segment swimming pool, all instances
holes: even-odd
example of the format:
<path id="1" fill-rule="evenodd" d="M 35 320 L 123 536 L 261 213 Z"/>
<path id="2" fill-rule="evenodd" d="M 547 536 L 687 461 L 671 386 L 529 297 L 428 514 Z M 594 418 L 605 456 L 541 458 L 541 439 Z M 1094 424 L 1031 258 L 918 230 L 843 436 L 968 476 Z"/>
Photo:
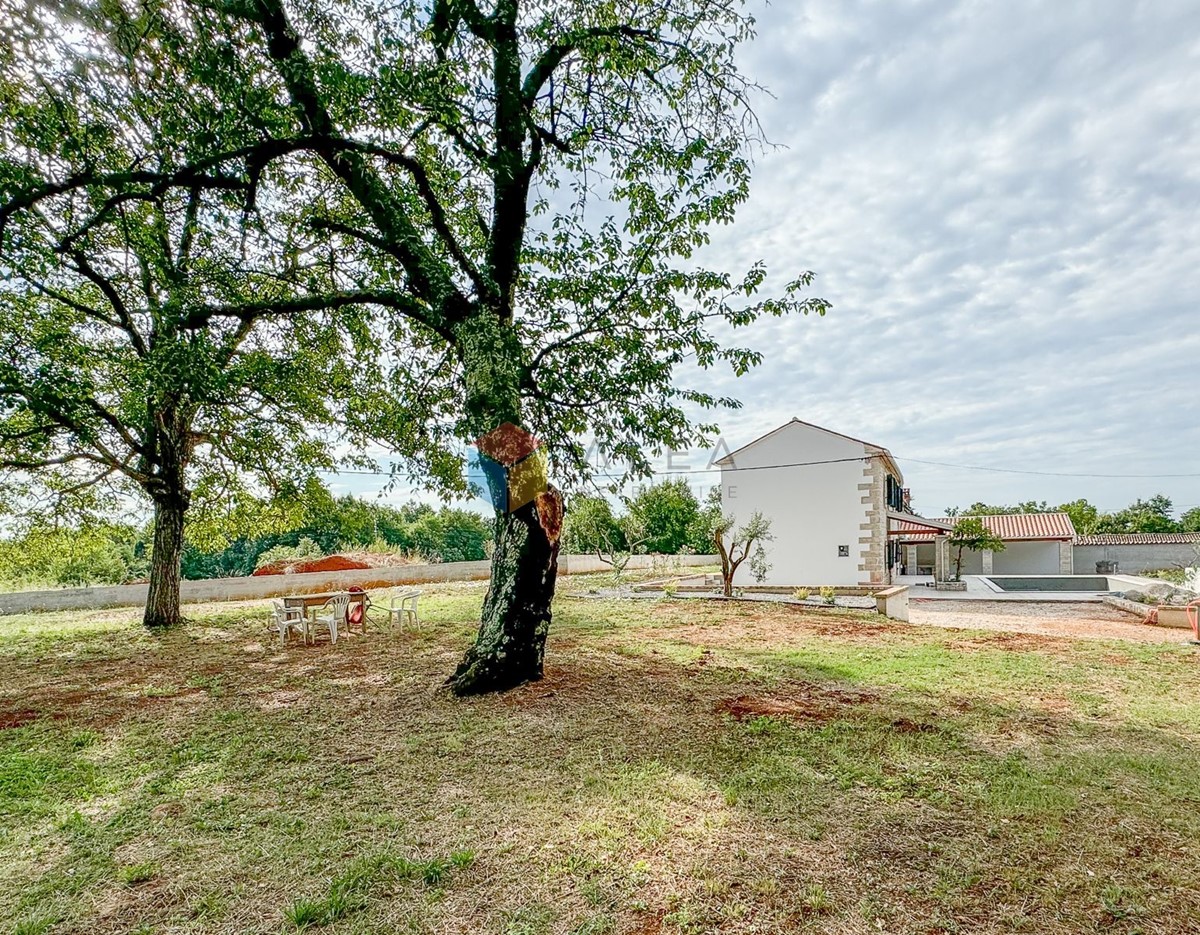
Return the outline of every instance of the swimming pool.
<path id="1" fill-rule="evenodd" d="M 1091 593 L 1112 591 L 1108 578 L 1100 576 L 981 576 L 988 584 L 1001 591 L 1087 592 Z"/>

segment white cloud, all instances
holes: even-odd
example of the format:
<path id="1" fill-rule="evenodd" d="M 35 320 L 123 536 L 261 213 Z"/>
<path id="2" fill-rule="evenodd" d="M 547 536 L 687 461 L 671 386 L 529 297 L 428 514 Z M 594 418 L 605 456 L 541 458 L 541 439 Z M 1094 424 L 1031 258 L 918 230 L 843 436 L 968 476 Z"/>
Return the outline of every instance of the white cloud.
<path id="1" fill-rule="evenodd" d="M 768 355 L 764 366 L 741 381 L 717 377 L 717 388 L 743 399 L 746 409 L 721 419 L 732 442 L 741 443 L 795 415 L 887 445 L 900 456 L 1046 471 L 1113 473 L 1179 473 L 1198 470 L 1190 453 L 1200 449 L 1197 397 L 1200 332 L 1194 325 L 1200 290 L 1200 43 L 1200 8 L 1186 3 L 1119 4 L 938 2 L 886 3 L 819 0 L 773 4 L 759 13 L 760 38 L 746 50 L 745 67 L 775 94 L 759 111 L 769 137 L 786 147 L 760 157 L 751 200 L 733 227 L 716 232 L 711 256 L 741 266 L 763 257 L 780 284 L 801 268 L 819 273 L 816 292 L 835 304 L 828 318 L 768 321 L 741 335 Z M 1200 483 L 1194 480 L 1067 479 L 967 472 L 901 463 L 922 507 L 931 511 L 956 503 L 1088 496 L 1109 509 L 1162 489 L 1182 505 L 1200 504 Z"/>

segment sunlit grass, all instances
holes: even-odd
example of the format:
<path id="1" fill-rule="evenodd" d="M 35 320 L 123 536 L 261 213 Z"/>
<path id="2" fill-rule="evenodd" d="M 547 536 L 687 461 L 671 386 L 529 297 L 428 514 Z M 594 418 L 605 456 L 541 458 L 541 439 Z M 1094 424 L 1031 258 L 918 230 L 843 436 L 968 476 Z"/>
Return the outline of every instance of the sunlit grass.
<path id="1" fill-rule="evenodd" d="M 1184 932 L 1200 920 L 1200 670 L 1191 647 L 1032 639 L 1010 645 L 994 634 L 887 624 L 873 615 L 703 602 L 596 599 L 583 587 L 561 591 L 544 681 L 501 696 L 456 701 L 439 688 L 476 628 L 482 585 L 425 587 L 417 630 L 372 629 L 331 646 L 280 645 L 263 602 L 192 607 L 186 629 L 153 636 L 140 631 L 135 610 L 33 616 L 0 622 L 0 893 L 0 932 L 458 931 L 547 933 L 877 931 Z"/>

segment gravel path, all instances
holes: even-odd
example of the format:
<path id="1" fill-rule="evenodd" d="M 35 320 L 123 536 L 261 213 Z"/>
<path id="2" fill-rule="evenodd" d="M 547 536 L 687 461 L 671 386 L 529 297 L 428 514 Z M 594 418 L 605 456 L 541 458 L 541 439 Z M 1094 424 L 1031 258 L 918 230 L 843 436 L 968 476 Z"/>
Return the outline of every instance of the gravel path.
<path id="1" fill-rule="evenodd" d="M 1185 643 L 1192 638 L 1191 630 L 1145 625 L 1132 616 L 1103 603 L 945 601 L 912 599 L 910 603 L 910 622 L 915 624 L 1038 634 L 1054 636 L 1125 640 L 1154 643 Z"/>

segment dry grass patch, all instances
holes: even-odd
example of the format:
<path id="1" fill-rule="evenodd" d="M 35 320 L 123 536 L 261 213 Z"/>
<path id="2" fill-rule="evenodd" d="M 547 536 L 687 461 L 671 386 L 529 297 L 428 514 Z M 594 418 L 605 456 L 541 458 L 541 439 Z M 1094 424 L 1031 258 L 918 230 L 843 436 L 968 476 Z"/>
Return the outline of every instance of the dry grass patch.
<path id="1" fill-rule="evenodd" d="M 0 762 L 0 889 L 0 930 L 67 932 L 406 932 L 593 935 L 635 932 L 1184 932 L 1200 919 L 1196 869 L 1200 848 L 1200 674 L 1194 653 L 1176 648 L 1023 638 L 1019 645 L 989 635 L 889 624 L 871 615 L 696 601 L 560 601 L 545 680 L 499 696 L 456 701 L 439 688 L 475 629 L 481 587 L 427 588 L 420 632 L 379 631 L 313 647 L 281 646 L 266 632 L 263 607 L 204 608 L 192 628 L 152 639 L 137 632 L 132 613 L 84 636 L 57 618 L 0 631 Z"/>

